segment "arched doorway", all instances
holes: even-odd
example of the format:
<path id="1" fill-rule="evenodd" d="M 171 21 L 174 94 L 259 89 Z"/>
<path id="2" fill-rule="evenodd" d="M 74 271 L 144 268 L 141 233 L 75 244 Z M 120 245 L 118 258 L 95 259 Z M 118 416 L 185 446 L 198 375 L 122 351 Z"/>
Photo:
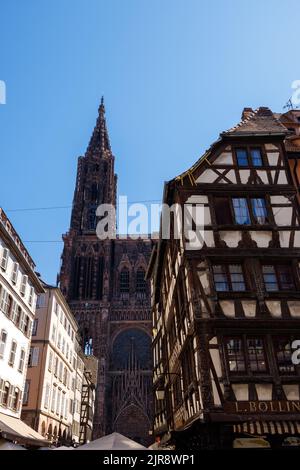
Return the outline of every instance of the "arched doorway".
<path id="1" fill-rule="evenodd" d="M 46 425 L 45 421 L 43 421 L 41 427 L 41 432 L 42 436 L 46 437 L 45 436 L 46 432 Z"/>
<path id="2" fill-rule="evenodd" d="M 110 416 L 110 426 L 106 431 L 109 433 L 115 431 L 125 435 L 145 445 L 149 443 L 149 431 L 151 427 L 152 391 L 152 372 L 151 339 L 149 335 L 141 328 L 129 328 L 121 331 L 116 335 L 113 341 L 110 364 L 110 387 L 107 394 L 107 400 L 109 404 L 108 413 Z"/>
<path id="3" fill-rule="evenodd" d="M 52 423 L 50 423 L 48 427 L 48 439 L 51 439 L 52 437 L 53 430 L 52 425 Z"/>
<path id="4" fill-rule="evenodd" d="M 149 419 L 138 406 L 132 404 L 125 408 L 120 414 L 117 418 L 114 424 L 114 431 L 126 436 L 133 440 L 142 444 L 148 443 L 149 437 L 149 433 L 151 426 Z"/>

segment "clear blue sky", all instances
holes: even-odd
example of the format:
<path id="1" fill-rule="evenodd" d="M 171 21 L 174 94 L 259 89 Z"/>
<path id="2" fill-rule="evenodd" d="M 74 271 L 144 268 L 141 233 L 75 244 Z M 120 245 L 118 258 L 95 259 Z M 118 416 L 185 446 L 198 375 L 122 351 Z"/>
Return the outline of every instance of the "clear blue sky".
<path id="1" fill-rule="evenodd" d="M 299 47 L 300 0 L 222 0 L 5 0 L 0 4 L 0 79 L 7 83 L 7 105 L 0 105 L 0 144 L 1 166 L 0 205 L 5 209 L 27 246 L 45 280 L 54 283 L 59 267 L 62 243 L 32 243 L 39 240 L 61 240 L 61 234 L 68 230 L 70 209 L 16 212 L 10 209 L 71 205 L 78 157 L 84 153 L 94 125 L 101 94 L 105 95 L 107 118 L 119 181 L 119 193 L 135 201 L 161 198 L 163 183 L 190 166 L 218 135 L 221 131 L 238 122 L 243 106 L 268 106 L 280 112 L 291 94 L 291 82 L 300 78 Z"/>

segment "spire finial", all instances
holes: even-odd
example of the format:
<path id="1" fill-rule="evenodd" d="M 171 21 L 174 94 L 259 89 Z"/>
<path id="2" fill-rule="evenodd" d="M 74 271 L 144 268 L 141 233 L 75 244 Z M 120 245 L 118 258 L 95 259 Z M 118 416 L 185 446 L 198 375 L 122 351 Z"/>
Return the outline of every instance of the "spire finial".
<path id="1" fill-rule="evenodd" d="M 90 153 L 96 154 L 97 152 L 101 152 L 105 150 L 111 151 L 108 133 L 106 125 L 105 113 L 104 100 L 104 96 L 102 96 L 100 104 L 98 110 L 98 116 L 96 124 L 86 152 L 87 153 L 92 154 Z"/>

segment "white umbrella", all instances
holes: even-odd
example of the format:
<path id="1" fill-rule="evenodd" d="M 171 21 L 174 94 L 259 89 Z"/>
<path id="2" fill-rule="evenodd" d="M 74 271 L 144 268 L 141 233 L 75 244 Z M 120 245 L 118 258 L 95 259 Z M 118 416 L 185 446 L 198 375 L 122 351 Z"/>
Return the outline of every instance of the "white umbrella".
<path id="1" fill-rule="evenodd" d="M 74 450 L 145 450 L 147 448 L 138 443 L 118 433 L 114 432 L 114 433 L 108 435 L 90 442 L 79 447 Z"/>
<path id="2" fill-rule="evenodd" d="M 19 445 L 9 441 L 7 441 L 3 439 L 4 440 L 0 440 L 0 451 L 3 450 L 26 450 L 25 448 Z"/>

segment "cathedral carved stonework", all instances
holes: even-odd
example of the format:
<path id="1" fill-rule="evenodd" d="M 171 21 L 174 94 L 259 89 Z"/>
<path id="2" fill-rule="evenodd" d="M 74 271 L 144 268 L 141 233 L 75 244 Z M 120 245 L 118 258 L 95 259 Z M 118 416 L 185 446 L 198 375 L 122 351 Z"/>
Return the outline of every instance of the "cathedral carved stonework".
<path id="1" fill-rule="evenodd" d="M 79 324 L 83 347 L 86 354 L 93 354 L 98 358 L 99 364 L 94 425 L 94 438 L 116 431 L 144 444 L 150 444 L 149 432 L 152 428 L 152 409 L 153 405 L 152 386 L 150 289 L 145 275 L 153 244 L 150 239 L 135 239 L 120 237 L 114 239 L 98 240 L 96 233 L 97 218 L 96 209 L 101 203 L 116 205 L 117 178 L 114 172 L 114 157 L 112 153 L 106 125 L 104 104 L 102 99 L 95 128 L 85 155 L 79 158 L 70 227 L 69 232 L 63 235 L 64 244 L 61 269 L 59 279 L 60 287 L 68 302 Z"/>

